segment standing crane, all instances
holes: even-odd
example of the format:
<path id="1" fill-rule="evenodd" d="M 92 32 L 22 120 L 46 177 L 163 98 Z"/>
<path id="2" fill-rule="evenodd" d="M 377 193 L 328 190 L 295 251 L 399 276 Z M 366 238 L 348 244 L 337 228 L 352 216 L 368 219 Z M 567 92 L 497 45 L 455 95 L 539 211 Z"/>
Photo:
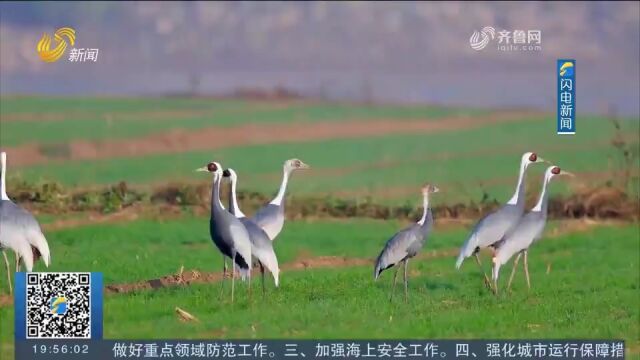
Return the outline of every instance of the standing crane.
<path id="1" fill-rule="evenodd" d="M 459 255 L 456 262 L 456 268 L 459 269 L 466 258 L 473 255 L 484 276 L 485 283 L 490 289 L 491 283 L 483 268 L 478 254 L 481 249 L 489 247 L 493 249 L 495 244 L 502 239 L 505 234 L 516 225 L 524 213 L 525 195 L 525 174 L 529 164 L 545 162 L 545 160 L 540 157 L 535 153 L 527 152 L 521 156 L 519 175 L 515 192 L 510 200 L 506 204 L 496 211 L 487 215 L 476 224 L 471 233 L 461 248 Z"/>
<path id="2" fill-rule="evenodd" d="M 423 200 L 423 214 L 420 220 L 416 223 L 398 232 L 388 241 L 377 259 L 374 270 L 374 277 L 376 281 L 383 271 L 400 263 L 404 264 L 404 286 L 405 302 L 408 301 L 408 263 L 410 258 L 415 257 L 424 245 L 433 225 L 433 218 L 431 210 L 429 206 L 429 194 L 436 193 L 440 190 L 436 186 L 427 184 L 422 188 Z M 397 275 L 399 267 L 397 267 L 394 276 L 391 290 L 390 301 L 393 299 L 393 295 L 397 280 Z"/>
<path id="3" fill-rule="evenodd" d="M 0 192 L 0 248 L 2 251 L 7 271 L 10 292 L 12 293 L 11 274 L 10 266 L 6 254 L 5 249 L 10 249 L 14 251 L 17 261 L 21 258 L 27 271 L 32 272 L 34 261 L 41 256 L 47 268 L 50 263 L 50 250 L 46 239 L 42 232 L 39 224 L 35 218 L 26 210 L 11 201 L 6 192 L 6 169 L 7 157 L 5 152 L 0 152 L 1 169 Z"/>
<path id="4" fill-rule="evenodd" d="M 259 265 L 261 273 L 262 289 L 264 295 L 265 291 L 264 278 L 265 267 L 270 271 L 274 279 L 276 288 L 279 284 L 279 269 L 277 257 L 274 251 L 272 242 L 264 231 L 250 219 L 246 217 L 239 207 L 236 194 L 237 178 L 236 172 L 232 168 L 228 168 L 223 171 L 223 176 L 230 180 L 231 184 L 229 192 L 229 211 L 241 221 L 248 231 L 251 243 L 251 251 L 252 255 L 257 261 Z"/>
<path id="5" fill-rule="evenodd" d="M 294 170 L 301 170 L 308 169 L 311 167 L 298 159 L 291 159 L 284 162 L 283 169 L 283 176 L 280 188 L 275 198 L 268 204 L 257 211 L 253 218 L 253 221 L 264 230 L 272 242 L 276 238 L 281 231 L 283 227 L 285 219 L 284 208 L 284 198 L 289 178 Z"/>
<path id="6" fill-rule="evenodd" d="M 223 171 L 220 164 L 216 162 L 210 162 L 205 166 L 195 170 L 198 171 L 213 173 L 213 180 L 211 200 L 210 235 L 214 243 L 223 255 L 230 258 L 232 262 L 232 281 L 231 302 L 234 302 L 234 288 L 236 264 L 238 265 L 240 274 L 249 279 L 249 286 L 248 290 L 250 296 L 250 278 L 251 246 L 248 233 L 244 225 L 234 216 L 224 209 L 220 201 L 220 187 Z M 223 276 L 221 288 L 222 289 L 226 272 L 226 262 L 223 262 Z"/>
<path id="7" fill-rule="evenodd" d="M 498 289 L 497 282 L 501 265 L 505 264 L 514 254 L 518 254 L 514 262 L 513 268 L 510 276 L 507 288 L 509 291 L 520 257 L 524 254 L 524 268 L 527 285 L 530 289 L 530 284 L 528 266 L 528 249 L 534 242 L 540 239 L 546 224 L 547 216 L 548 194 L 547 187 L 552 178 L 562 175 L 575 176 L 571 173 L 563 170 L 556 166 L 550 166 L 545 172 L 542 190 L 538 201 L 531 211 L 526 214 L 511 231 L 506 234 L 498 247 L 492 260 L 493 261 L 492 278 L 494 287 L 494 291 L 497 295 Z"/>

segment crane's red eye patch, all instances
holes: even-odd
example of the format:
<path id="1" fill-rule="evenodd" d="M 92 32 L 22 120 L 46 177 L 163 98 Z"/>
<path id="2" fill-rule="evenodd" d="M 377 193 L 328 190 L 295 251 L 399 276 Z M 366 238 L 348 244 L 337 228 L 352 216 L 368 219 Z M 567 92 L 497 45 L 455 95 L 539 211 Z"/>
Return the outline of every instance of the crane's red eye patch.
<path id="1" fill-rule="evenodd" d="M 211 172 L 215 172 L 217 169 L 217 165 L 214 163 L 212 162 L 207 165 L 207 168 L 210 173 Z"/>
<path id="2" fill-rule="evenodd" d="M 300 160 L 296 160 L 295 162 L 295 166 L 298 167 L 302 166 L 301 165 L 301 161 Z"/>
<path id="3" fill-rule="evenodd" d="M 551 171 L 553 174 L 557 175 L 559 174 L 561 169 L 559 167 L 554 167 Z"/>
<path id="4" fill-rule="evenodd" d="M 534 153 L 532 153 L 529 158 L 529 161 L 535 162 L 537 159 L 537 155 Z"/>

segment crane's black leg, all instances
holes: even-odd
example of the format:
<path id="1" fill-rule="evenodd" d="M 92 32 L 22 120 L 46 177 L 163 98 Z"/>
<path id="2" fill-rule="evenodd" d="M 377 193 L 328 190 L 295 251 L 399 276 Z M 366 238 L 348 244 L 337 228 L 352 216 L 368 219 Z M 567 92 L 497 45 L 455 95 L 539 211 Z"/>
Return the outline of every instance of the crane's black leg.
<path id="1" fill-rule="evenodd" d="M 408 265 L 409 259 L 405 259 L 404 262 L 404 286 L 405 302 L 408 302 Z"/>
<path id="2" fill-rule="evenodd" d="M 396 268 L 394 274 L 391 290 L 390 298 L 389 301 L 391 302 L 393 298 L 394 292 L 396 286 L 397 280 L 397 276 L 399 269 L 400 268 L 396 266 Z"/>
<path id="3" fill-rule="evenodd" d="M 15 269 L 16 267 L 16 272 L 19 272 L 20 270 L 20 257 L 16 252 L 15 256 L 16 254 L 16 264 Z"/>
<path id="4" fill-rule="evenodd" d="M 251 279 L 250 272 L 252 268 L 249 264 L 247 277 L 248 285 L 248 300 L 251 300 Z"/>
<path id="5" fill-rule="evenodd" d="M 223 254 L 223 271 L 221 283 L 220 292 L 220 298 L 222 297 L 224 288 L 224 284 L 227 274 L 227 267 L 226 258 Z"/>
<path id="6" fill-rule="evenodd" d="M 483 273 L 484 277 L 485 286 L 489 289 L 491 289 L 491 282 L 484 269 L 482 266 L 478 252 L 475 252 L 474 255 L 477 263 Z"/>
<path id="7" fill-rule="evenodd" d="M 264 267 L 262 263 L 259 263 L 261 275 L 262 291 L 264 297 L 265 293 L 265 274 Z"/>
<path id="8" fill-rule="evenodd" d="M 232 270 L 231 279 L 232 283 L 231 294 L 231 301 L 233 304 L 234 298 L 234 292 L 235 274 L 235 266 L 236 268 L 235 261 L 235 252 L 233 252 L 232 255 Z"/>
<path id="9" fill-rule="evenodd" d="M 4 259 L 6 267 L 10 294 L 12 294 L 12 289 L 11 272 L 10 265 L 5 251 L 3 249 L 2 252 Z"/>
<path id="10" fill-rule="evenodd" d="M 509 279 L 507 288 L 507 292 L 510 291 L 511 284 L 515 274 L 518 263 L 521 257 L 522 253 L 520 251 L 514 261 L 512 271 Z"/>
<path id="11" fill-rule="evenodd" d="M 530 291 L 530 281 L 528 267 L 528 252 L 526 249 L 524 252 L 524 267 L 527 285 L 527 286 Z"/>

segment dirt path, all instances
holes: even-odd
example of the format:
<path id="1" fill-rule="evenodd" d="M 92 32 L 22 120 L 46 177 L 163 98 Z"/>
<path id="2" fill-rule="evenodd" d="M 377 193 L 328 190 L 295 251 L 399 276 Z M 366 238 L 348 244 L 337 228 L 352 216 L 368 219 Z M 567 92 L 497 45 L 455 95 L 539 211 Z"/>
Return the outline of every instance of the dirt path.
<path id="1" fill-rule="evenodd" d="M 538 113 L 520 111 L 512 112 L 505 111 L 482 117 L 456 117 L 434 120 L 403 120 L 385 119 L 364 121 L 360 120 L 340 122 L 323 122 L 279 124 L 246 124 L 233 127 L 212 127 L 195 131 L 176 130 L 134 139 L 125 139 L 97 142 L 81 141 L 73 141 L 68 144 L 69 156 L 63 159 L 48 157 L 41 153 L 38 144 L 27 144 L 5 149 L 11 154 L 12 162 L 15 166 L 23 166 L 70 160 L 91 160 L 124 157 L 135 157 L 158 154 L 173 154 L 191 151 L 211 150 L 229 147 L 277 143 L 293 143 L 334 139 L 355 138 L 407 133 L 431 133 L 479 127 L 497 123 L 530 119 Z"/>
<path id="2" fill-rule="evenodd" d="M 137 119 L 153 120 L 182 118 L 209 115 L 214 111 L 208 110 L 169 110 L 165 111 L 145 111 L 133 112 L 129 111 L 125 112 L 106 112 L 100 115 L 94 113 L 89 111 L 75 111 L 60 113 L 19 113 L 3 115 L 1 120 L 4 122 L 19 121 L 31 122 L 50 121 L 83 120 L 83 121 L 100 120 L 111 121 Z"/>
<path id="3" fill-rule="evenodd" d="M 187 109 L 146 110 L 138 111 L 124 110 L 103 112 L 99 115 L 91 111 L 73 111 L 36 113 L 32 112 L 5 114 L 1 116 L 0 120 L 4 122 L 15 121 L 54 121 L 77 120 L 89 121 L 96 120 L 116 121 L 121 120 L 151 120 L 174 119 L 207 116 L 214 114 L 225 114 L 250 113 L 264 111 L 285 109 L 298 104 L 304 104 L 304 102 L 278 102 L 256 101 L 237 108 L 226 108 L 216 109 L 215 107 L 204 109 Z"/>

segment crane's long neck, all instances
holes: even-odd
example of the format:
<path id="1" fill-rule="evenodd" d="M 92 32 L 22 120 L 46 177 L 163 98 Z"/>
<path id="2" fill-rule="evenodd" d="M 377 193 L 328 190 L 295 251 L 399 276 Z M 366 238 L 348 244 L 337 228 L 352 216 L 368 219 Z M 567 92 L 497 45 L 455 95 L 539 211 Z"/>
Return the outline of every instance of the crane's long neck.
<path id="1" fill-rule="evenodd" d="M 245 214 L 240 210 L 237 200 L 236 189 L 237 185 L 237 181 L 236 177 L 231 179 L 231 184 L 229 194 L 229 210 L 232 214 L 238 218 L 244 218 Z"/>
<path id="2" fill-rule="evenodd" d="M 534 208 L 533 207 L 532 211 L 537 212 L 541 212 L 545 214 L 546 215 L 547 214 L 548 202 L 548 192 L 547 188 L 551 178 L 550 174 L 546 174 L 545 177 L 543 184 L 542 190 L 538 201 Z"/>
<path id="3" fill-rule="evenodd" d="M 6 192 L 6 164 L 5 155 L 3 154 L 1 161 L 1 171 L 0 178 L 1 176 L 0 184 L 1 188 L 0 189 L 0 196 L 1 200 L 9 200 L 9 199 Z"/>
<path id="4" fill-rule="evenodd" d="M 214 178 L 213 182 L 211 200 L 211 214 L 213 218 L 213 216 L 215 211 L 224 211 L 224 208 L 221 203 L 220 198 L 220 188 L 221 178 L 218 174 L 214 174 Z"/>
<path id="5" fill-rule="evenodd" d="M 525 176 L 527 165 L 526 159 L 521 162 L 518 181 L 515 192 L 512 197 L 508 202 L 508 204 L 513 205 L 524 205 L 525 183 Z"/>
<path id="6" fill-rule="evenodd" d="M 283 177 L 281 185 L 278 193 L 275 198 L 271 201 L 271 204 L 279 206 L 281 205 L 284 198 L 286 192 L 286 188 L 288 183 L 288 179 L 290 175 L 290 170 L 289 170 L 285 168 L 283 171 Z"/>
<path id="7" fill-rule="evenodd" d="M 421 218 L 417 223 L 421 226 L 425 225 L 429 211 L 429 196 L 427 192 L 423 197 L 423 214 Z"/>

